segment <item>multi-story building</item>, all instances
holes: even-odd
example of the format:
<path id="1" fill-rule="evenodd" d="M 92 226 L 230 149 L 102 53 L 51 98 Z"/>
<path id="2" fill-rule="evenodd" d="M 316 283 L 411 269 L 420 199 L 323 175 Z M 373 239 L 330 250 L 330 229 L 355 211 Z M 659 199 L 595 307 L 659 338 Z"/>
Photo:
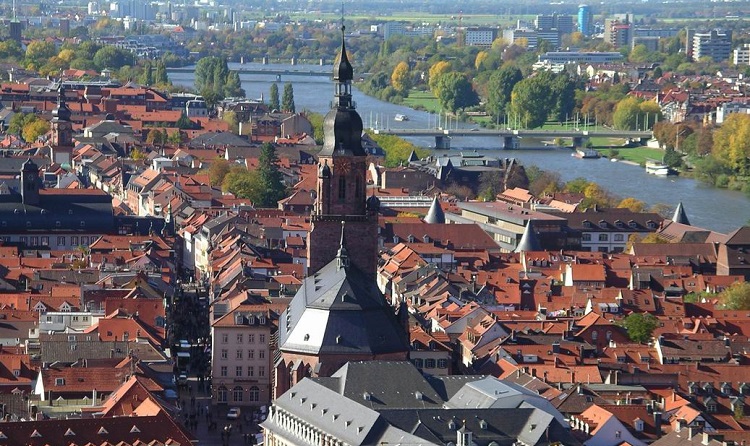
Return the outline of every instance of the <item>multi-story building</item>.
<path id="1" fill-rule="evenodd" d="M 236 406 L 253 406 L 266 405 L 271 401 L 272 360 L 275 353 L 275 348 L 272 341 L 275 331 L 274 321 L 276 314 L 267 305 L 240 305 L 214 322 L 211 327 L 212 347 L 212 385 L 215 390 L 212 397 L 212 403 Z"/>
<path id="2" fill-rule="evenodd" d="M 590 64 L 620 62 L 623 58 L 622 53 L 618 52 L 548 52 L 539 56 L 539 62 L 560 63 L 564 64 L 573 63 L 578 64 L 585 63 Z"/>
<path id="3" fill-rule="evenodd" d="M 497 36 L 498 32 L 497 28 L 475 27 L 465 29 L 464 41 L 465 45 L 470 46 L 485 47 L 489 49 Z"/>
<path id="4" fill-rule="evenodd" d="M 625 15 L 624 17 L 605 20 L 604 37 L 604 41 L 610 43 L 615 48 L 630 47 L 633 35 L 633 26 L 629 19 L 630 15 Z"/>
<path id="5" fill-rule="evenodd" d="M 742 44 L 741 46 L 733 51 L 733 56 L 732 60 L 734 65 L 750 65 L 750 44 Z"/>
<path id="6" fill-rule="evenodd" d="M 536 48 L 538 41 L 538 34 L 536 30 L 521 28 L 506 30 L 503 31 L 503 39 L 507 42 L 527 48 Z"/>
<path id="7" fill-rule="evenodd" d="M 459 203 L 461 215 L 446 212 L 446 220 L 451 223 L 478 223 L 484 231 L 491 235 L 494 240 L 504 252 L 514 252 L 520 243 L 526 227 L 530 220 L 534 221 L 533 226 L 541 243 L 543 249 L 556 250 L 563 249 L 566 243 L 565 230 L 565 218 L 549 215 L 499 201 L 482 203 L 474 202 Z"/>
<path id="8" fill-rule="evenodd" d="M 591 8 L 589 5 L 581 4 L 578 9 L 578 31 L 582 33 L 585 36 L 590 36 L 593 32 L 593 18 Z"/>
<path id="9" fill-rule="evenodd" d="M 590 209 L 585 212 L 565 213 L 554 213 L 566 219 L 569 233 L 567 248 L 583 251 L 602 252 L 623 252 L 631 235 L 644 236 L 657 231 L 664 219 L 656 213 L 639 213 L 617 208 L 619 209 Z"/>
<path id="10" fill-rule="evenodd" d="M 722 32 L 717 30 L 713 30 L 707 33 L 698 33 L 688 29 L 687 35 L 689 47 L 688 56 L 694 61 L 698 61 L 705 57 L 709 58 L 716 62 L 720 62 L 729 60 L 731 54 L 732 44 L 732 34 L 729 30 Z"/>

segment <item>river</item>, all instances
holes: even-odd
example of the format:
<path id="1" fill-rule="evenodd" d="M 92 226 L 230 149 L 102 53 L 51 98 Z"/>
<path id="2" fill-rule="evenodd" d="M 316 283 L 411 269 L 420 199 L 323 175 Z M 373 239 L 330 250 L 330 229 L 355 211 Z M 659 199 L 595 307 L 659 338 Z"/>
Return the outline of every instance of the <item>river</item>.
<path id="1" fill-rule="evenodd" d="M 740 192 L 708 187 L 692 179 L 677 177 L 658 177 L 646 174 L 643 168 L 618 162 L 611 162 L 607 159 L 580 159 L 570 156 L 571 152 L 566 149 L 538 150 L 498 150 L 499 141 L 491 137 L 461 137 L 452 140 L 452 152 L 479 150 L 489 156 L 516 158 L 525 166 L 535 165 L 542 169 L 557 172 L 565 182 L 581 176 L 595 182 L 617 195 L 623 197 L 634 197 L 651 205 L 662 203 L 674 207 L 682 201 L 692 225 L 724 233 L 728 233 L 747 223 L 750 219 L 750 199 Z M 470 124 L 448 122 L 436 115 L 385 102 L 366 95 L 355 89 L 353 94 L 357 107 L 366 127 L 389 128 L 423 128 L 434 127 L 439 124 L 443 127 L 475 127 Z M 297 111 L 306 109 L 324 114 L 330 109 L 334 88 L 331 80 L 324 77 L 298 76 L 282 76 L 281 82 L 291 82 L 294 89 L 294 98 Z M 240 74 L 242 86 L 249 98 L 268 97 L 271 84 L 276 81 L 276 75 Z M 176 85 L 193 87 L 194 73 L 172 72 L 167 71 L 170 79 Z M 291 70 L 289 65 L 251 63 L 245 67 Z M 435 146 L 432 138 L 413 138 L 413 143 L 426 147 Z M 292 69 L 306 70 L 321 70 L 320 66 L 297 65 Z M 409 117 L 408 121 L 398 122 L 393 119 L 396 114 L 403 114 Z M 238 64 L 230 64 L 230 70 L 244 67 Z M 279 85 L 279 90 L 283 92 L 283 85 Z"/>

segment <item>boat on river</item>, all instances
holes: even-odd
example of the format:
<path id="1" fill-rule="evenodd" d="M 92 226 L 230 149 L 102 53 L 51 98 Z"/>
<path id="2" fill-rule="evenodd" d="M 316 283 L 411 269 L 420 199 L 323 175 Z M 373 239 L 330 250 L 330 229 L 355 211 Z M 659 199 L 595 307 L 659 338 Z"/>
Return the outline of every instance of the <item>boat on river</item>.
<path id="1" fill-rule="evenodd" d="M 409 117 L 407 115 L 403 114 L 396 114 L 394 118 L 394 120 L 399 122 L 408 121 L 409 119 Z"/>
<path id="2" fill-rule="evenodd" d="M 597 159 L 601 157 L 601 155 L 597 150 L 591 149 L 576 149 L 575 153 L 572 155 L 578 158 L 585 159 Z"/>
<path id="3" fill-rule="evenodd" d="M 669 166 L 664 163 L 660 161 L 647 161 L 645 164 L 646 171 L 647 173 L 659 176 L 665 176 L 672 175 L 675 173 Z"/>

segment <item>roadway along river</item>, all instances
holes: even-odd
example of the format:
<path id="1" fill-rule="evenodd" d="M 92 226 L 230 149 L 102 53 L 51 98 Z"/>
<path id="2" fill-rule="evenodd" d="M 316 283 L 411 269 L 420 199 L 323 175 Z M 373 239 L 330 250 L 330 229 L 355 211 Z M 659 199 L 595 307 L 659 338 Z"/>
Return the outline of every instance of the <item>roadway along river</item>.
<path id="1" fill-rule="evenodd" d="M 593 181 L 621 197 L 634 197 L 651 205 L 661 203 L 674 207 L 679 201 L 683 202 L 692 225 L 727 233 L 750 221 L 750 200 L 739 192 L 706 187 L 691 179 L 676 177 L 662 178 L 646 174 L 643 168 L 602 159 L 583 160 L 570 156 L 570 151 L 564 149 L 550 150 L 497 150 L 500 142 L 491 137 L 465 137 L 455 139 L 451 142 L 454 154 L 460 150 L 481 150 L 486 155 L 519 159 L 525 166 L 535 165 L 545 170 L 557 171 L 565 181 L 580 177 Z M 447 123 L 434 115 L 381 101 L 364 94 L 355 89 L 353 95 L 366 127 L 393 128 L 421 128 L 434 127 L 439 120 L 442 127 L 455 126 L 454 122 Z M 323 114 L 328 111 L 333 97 L 333 83 L 324 77 L 297 76 L 282 76 L 281 81 L 293 83 L 295 104 L 298 111 L 306 109 Z M 268 97 L 271 85 L 276 79 L 275 75 L 249 75 L 241 74 L 242 86 L 249 98 Z M 170 79 L 177 85 L 193 87 L 194 73 L 168 72 Z M 320 66 L 303 66 L 247 64 L 245 67 L 277 69 L 320 69 Z M 425 147 L 435 146 L 432 138 L 414 138 L 412 142 Z M 398 122 L 393 119 L 396 114 L 403 114 L 409 117 L 408 121 Z M 231 69 L 240 68 L 240 64 L 230 64 Z M 448 152 L 437 151 L 438 156 Z M 283 93 L 283 85 L 279 85 L 279 90 Z"/>

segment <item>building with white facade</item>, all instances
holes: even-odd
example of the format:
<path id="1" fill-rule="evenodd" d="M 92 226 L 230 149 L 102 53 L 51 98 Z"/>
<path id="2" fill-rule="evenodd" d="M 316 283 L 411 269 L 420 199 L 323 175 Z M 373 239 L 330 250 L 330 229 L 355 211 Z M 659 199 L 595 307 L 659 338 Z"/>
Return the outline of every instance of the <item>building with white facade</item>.
<path id="1" fill-rule="evenodd" d="M 497 36 L 498 30 L 494 28 L 473 27 L 465 29 L 465 43 L 467 46 L 490 47 Z"/>
<path id="2" fill-rule="evenodd" d="M 750 65 L 750 44 L 742 44 L 741 46 L 733 51 L 733 56 L 732 60 L 734 65 Z"/>
<path id="3" fill-rule="evenodd" d="M 691 44 L 691 50 L 689 54 L 692 58 L 696 62 L 705 57 L 709 57 L 715 62 L 728 61 L 731 55 L 732 41 L 732 35 L 731 31 L 727 31 L 721 32 L 717 30 L 713 30 L 707 33 L 695 33 L 689 31 L 688 36 L 693 35 L 689 41 Z"/>

